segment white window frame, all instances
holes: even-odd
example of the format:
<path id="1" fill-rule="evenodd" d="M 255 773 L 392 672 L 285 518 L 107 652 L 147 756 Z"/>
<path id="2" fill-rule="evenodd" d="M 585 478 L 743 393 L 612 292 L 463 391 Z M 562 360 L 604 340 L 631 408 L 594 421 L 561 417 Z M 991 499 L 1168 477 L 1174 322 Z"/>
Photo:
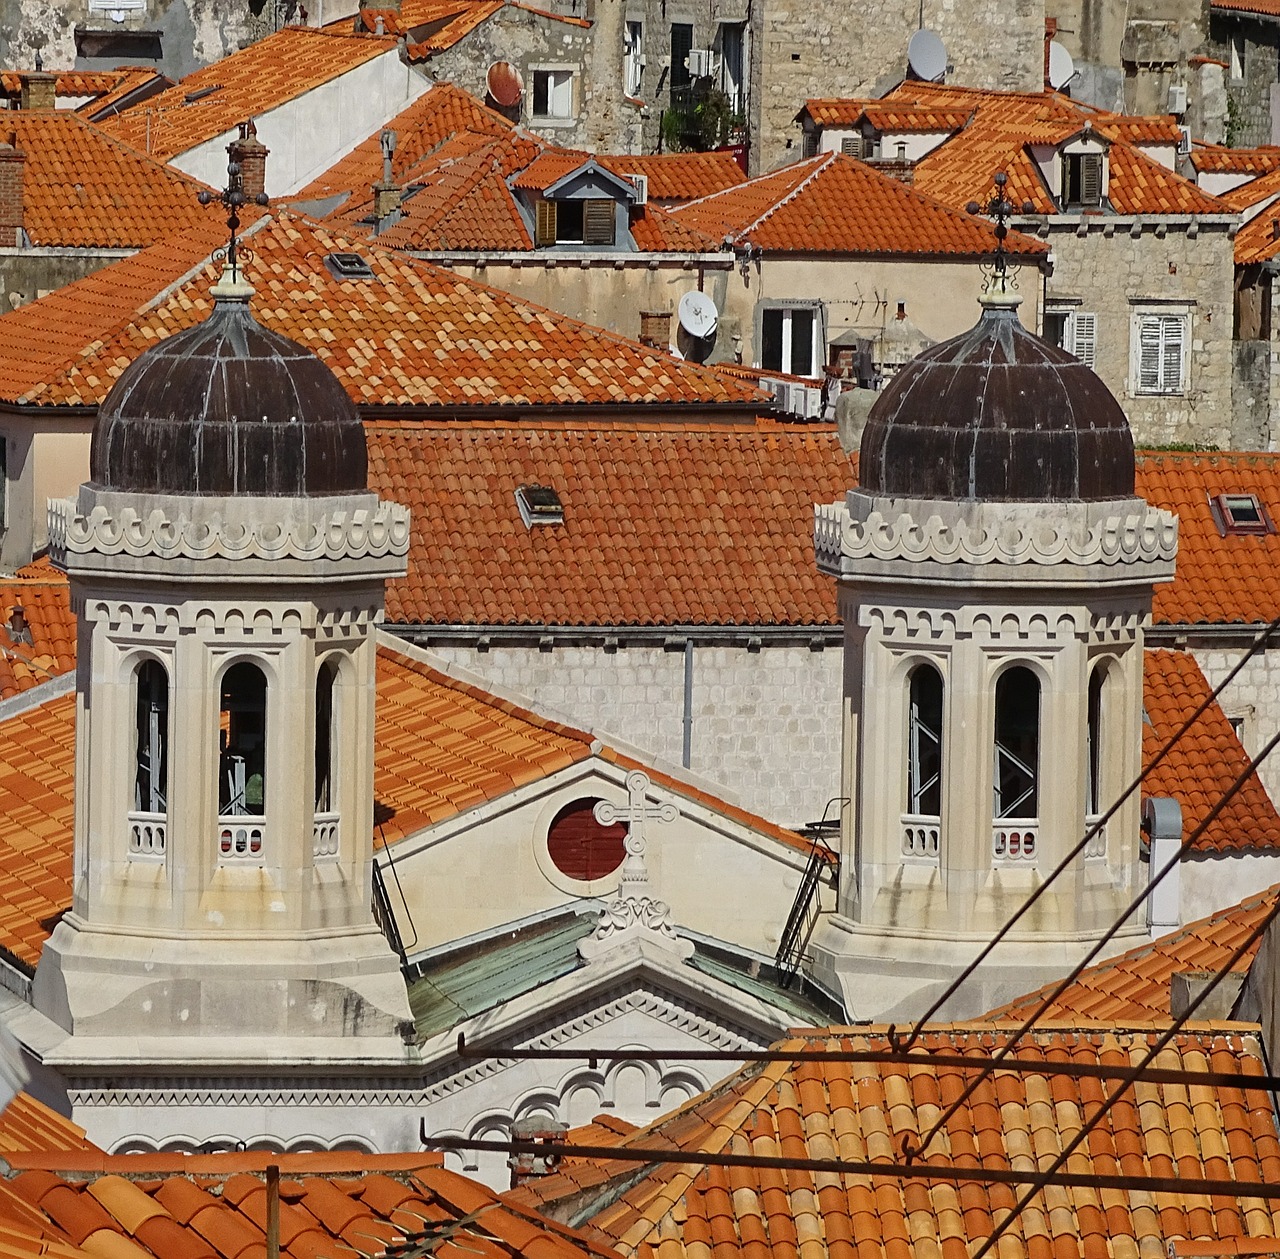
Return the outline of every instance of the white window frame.
<path id="1" fill-rule="evenodd" d="M 1190 309 L 1173 307 L 1137 308 L 1132 313 L 1130 353 L 1130 392 L 1135 396 L 1184 396 L 1189 392 L 1192 322 Z"/>
<path id="2" fill-rule="evenodd" d="M 721 22 L 717 34 L 721 55 L 720 64 L 721 88 L 729 98 L 731 107 L 735 114 L 743 114 L 744 85 L 747 69 L 747 45 L 746 24 L 742 22 Z M 736 79 L 732 72 L 732 59 L 729 55 L 729 41 L 736 38 L 737 42 L 736 57 L 738 73 Z"/>
<path id="3" fill-rule="evenodd" d="M 624 25 L 624 94 L 637 99 L 641 89 L 645 64 L 643 52 L 643 22 L 627 20 Z"/>
<path id="4" fill-rule="evenodd" d="M 1247 53 L 1247 44 L 1246 37 L 1243 32 L 1236 31 L 1231 33 L 1229 37 L 1229 74 L 1231 82 L 1235 83 L 1244 82 Z"/>
<path id="5" fill-rule="evenodd" d="M 826 341 L 825 336 L 826 321 L 824 303 L 805 300 L 782 300 L 763 301 L 756 309 L 756 367 L 762 370 L 778 371 L 785 375 L 803 375 L 808 379 L 821 379 L 824 374 Z M 812 370 L 808 373 L 796 373 L 791 362 L 791 340 L 790 331 L 793 313 L 799 310 L 808 311 L 813 313 L 812 342 Z M 764 316 L 767 310 L 780 310 L 783 314 L 782 349 L 782 366 L 775 368 L 764 368 L 762 363 Z"/>
<path id="6" fill-rule="evenodd" d="M 537 83 L 539 76 L 548 76 L 547 93 L 547 113 L 531 113 L 531 117 L 541 122 L 572 122 L 576 116 L 574 104 L 576 71 L 573 66 L 551 65 L 532 68 L 533 89 L 530 93 L 530 108 L 532 112 L 538 94 Z"/>
<path id="7" fill-rule="evenodd" d="M 1096 369 L 1097 317 L 1095 312 L 1080 310 L 1076 304 L 1056 303 L 1051 298 L 1045 303 L 1044 318 L 1052 315 L 1065 316 L 1065 322 L 1062 347 L 1091 369 Z"/>

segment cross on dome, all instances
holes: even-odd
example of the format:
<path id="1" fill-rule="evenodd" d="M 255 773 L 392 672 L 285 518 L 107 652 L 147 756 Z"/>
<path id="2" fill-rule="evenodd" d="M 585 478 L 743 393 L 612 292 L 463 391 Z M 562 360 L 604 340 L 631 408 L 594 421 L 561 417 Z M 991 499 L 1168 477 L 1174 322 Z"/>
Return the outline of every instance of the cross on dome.
<path id="1" fill-rule="evenodd" d="M 223 252 L 226 264 L 222 279 L 213 291 L 215 297 L 247 297 L 253 292 L 240 282 L 238 267 L 238 231 L 240 224 L 239 210 L 249 199 L 244 190 L 244 181 L 241 163 L 233 156 L 227 167 L 227 185 L 220 193 L 204 190 L 197 195 L 202 206 L 218 201 L 228 212 L 226 223 L 230 233 L 229 243 Z M 239 142 L 245 142 L 257 137 L 256 126 L 251 119 L 239 124 Z M 253 199 L 255 205 L 266 206 L 270 200 L 263 191 Z"/>

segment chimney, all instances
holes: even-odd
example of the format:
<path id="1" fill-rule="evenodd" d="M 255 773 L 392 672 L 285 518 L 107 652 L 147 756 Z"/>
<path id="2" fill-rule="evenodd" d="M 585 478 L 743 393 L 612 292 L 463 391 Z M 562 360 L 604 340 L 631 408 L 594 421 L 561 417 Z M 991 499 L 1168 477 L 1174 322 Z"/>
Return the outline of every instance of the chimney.
<path id="1" fill-rule="evenodd" d="M 533 1178 L 545 1176 L 555 1171 L 559 1160 L 558 1155 L 548 1156 L 535 1152 L 521 1152 L 510 1157 L 508 1164 L 511 1169 L 511 1188 L 515 1188 Z M 568 1129 L 568 1125 L 540 1116 L 517 1120 L 512 1127 L 512 1138 L 516 1140 L 531 1141 L 539 1144 L 557 1141 Z"/>
<path id="2" fill-rule="evenodd" d="M 897 301 L 896 319 L 901 321 L 906 319 L 905 301 Z"/>
<path id="3" fill-rule="evenodd" d="M 1195 1019 L 1212 1020 L 1231 1020 L 1246 979 L 1246 970 L 1238 970 L 1225 975 L 1209 995 L 1203 998 L 1194 1015 Z M 1185 1015 L 1194 1001 L 1200 998 L 1215 977 L 1215 972 L 1199 971 L 1173 972 L 1170 981 L 1170 1013 L 1175 1019 Z"/>
<path id="4" fill-rule="evenodd" d="M 642 344 L 655 348 L 666 350 L 670 348 L 670 327 L 671 313 L 667 311 L 640 311 L 641 322 L 639 339 Z"/>
<path id="5" fill-rule="evenodd" d="M 400 209 L 402 203 L 403 191 L 397 184 L 380 181 L 372 186 L 373 200 L 373 212 L 379 226 Z"/>
<path id="6" fill-rule="evenodd" d="M 37 72 L 23 72 L 20 76 L 20 108 L 24 110 L 52 110 L 56 108 L 56 77 L 53 73 Z"/>
<path id="7" fill-rule="evenodd" d="M 0 143 L 0 247 L 19 247 L 23 242 L 23 191 L 25 154 L 18 149 L 16 132 L 10 132 L 4 142 Z"/>
<path id="8" fill-rule="evenodd" d="M 265 195 L 265 167 L 269 151 L 258 138 L 255 123 L 251 119 L 240 124 L 240 135 L 226 148 L 229 158 L 240 165 L 243 191 L 248 203 L 254 203 L 258 197 Z"/>

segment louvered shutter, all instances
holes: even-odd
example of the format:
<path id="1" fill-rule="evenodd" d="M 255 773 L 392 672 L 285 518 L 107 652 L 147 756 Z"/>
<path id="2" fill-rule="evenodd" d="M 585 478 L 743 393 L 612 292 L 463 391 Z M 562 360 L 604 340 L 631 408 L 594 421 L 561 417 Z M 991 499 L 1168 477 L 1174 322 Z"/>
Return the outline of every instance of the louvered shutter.
<path id="1" fill-rule="evenodd" d="M 584 213 L 584 243 L 589 244 L 613 244 L 615 240 L 615 203 L 608 199 L 591 199 L 586 202 Z"/>
<path id="2" fill-rule="evenodd" d="M 1161 316 L 1143 316 L 1140 325 L 1138 391 L 1146 393 L 1161 392 L 1162 347 L 1161 324 Z"/>
<path id="3" fill-rule="evenodd" d="M 1071 352 L 1087 366 L 1092 369 L 1095 365 L 1096 335 L 1096 314 L 1089 312 L 1077 312 L 1072 317 L 1072 339 Z"/>
<path id="4" fill-rule="evenodd" d="M 842 140 L 841 150 L 843 154 L 852 157 L 861 159 L 863 155 L 862 135 L 855 135 L 847 137 Z"/>
<path id="5" fill-rule="evenodd" d="M 1085 154 L 1080 156 L 1080 192 L 1082 205 L 1091 206 L 1100 205 L 1102 197 L 1102 154 Z"/>
<path id="6" fill-rule="evenodd" d="M 536 205 L 536 246 L 555 245 L 557 237 L 557 207 L 554 201 L 541 200 Z"/>
<path id="7" fill-rule="evenodd" d="M 1181 391 L 1183 374 L 1184 334 L 1186 327 L 1186 320 L 1180 316 L 1165 316 L 1161 318 L 1162 330 L 1161 363 L 1161 392 L 1174 393 Z"/>

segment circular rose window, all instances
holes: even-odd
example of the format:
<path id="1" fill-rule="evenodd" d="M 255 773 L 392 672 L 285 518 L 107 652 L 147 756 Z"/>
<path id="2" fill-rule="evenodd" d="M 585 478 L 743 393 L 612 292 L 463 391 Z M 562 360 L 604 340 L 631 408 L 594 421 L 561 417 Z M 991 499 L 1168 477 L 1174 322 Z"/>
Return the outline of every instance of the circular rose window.
<path id="1" fill-rule="evenodd" d="M 593 811 L 597 799 L 575 801 L 558 812 L 550 825 L 547 838 L 548 853 L 557 870 L 575 881 L 590 882 L 607 877 L 621 865 L 625 855 L 624 842 L 628 827 L 622 822 L 603 827 L 595 818 Z"/>

